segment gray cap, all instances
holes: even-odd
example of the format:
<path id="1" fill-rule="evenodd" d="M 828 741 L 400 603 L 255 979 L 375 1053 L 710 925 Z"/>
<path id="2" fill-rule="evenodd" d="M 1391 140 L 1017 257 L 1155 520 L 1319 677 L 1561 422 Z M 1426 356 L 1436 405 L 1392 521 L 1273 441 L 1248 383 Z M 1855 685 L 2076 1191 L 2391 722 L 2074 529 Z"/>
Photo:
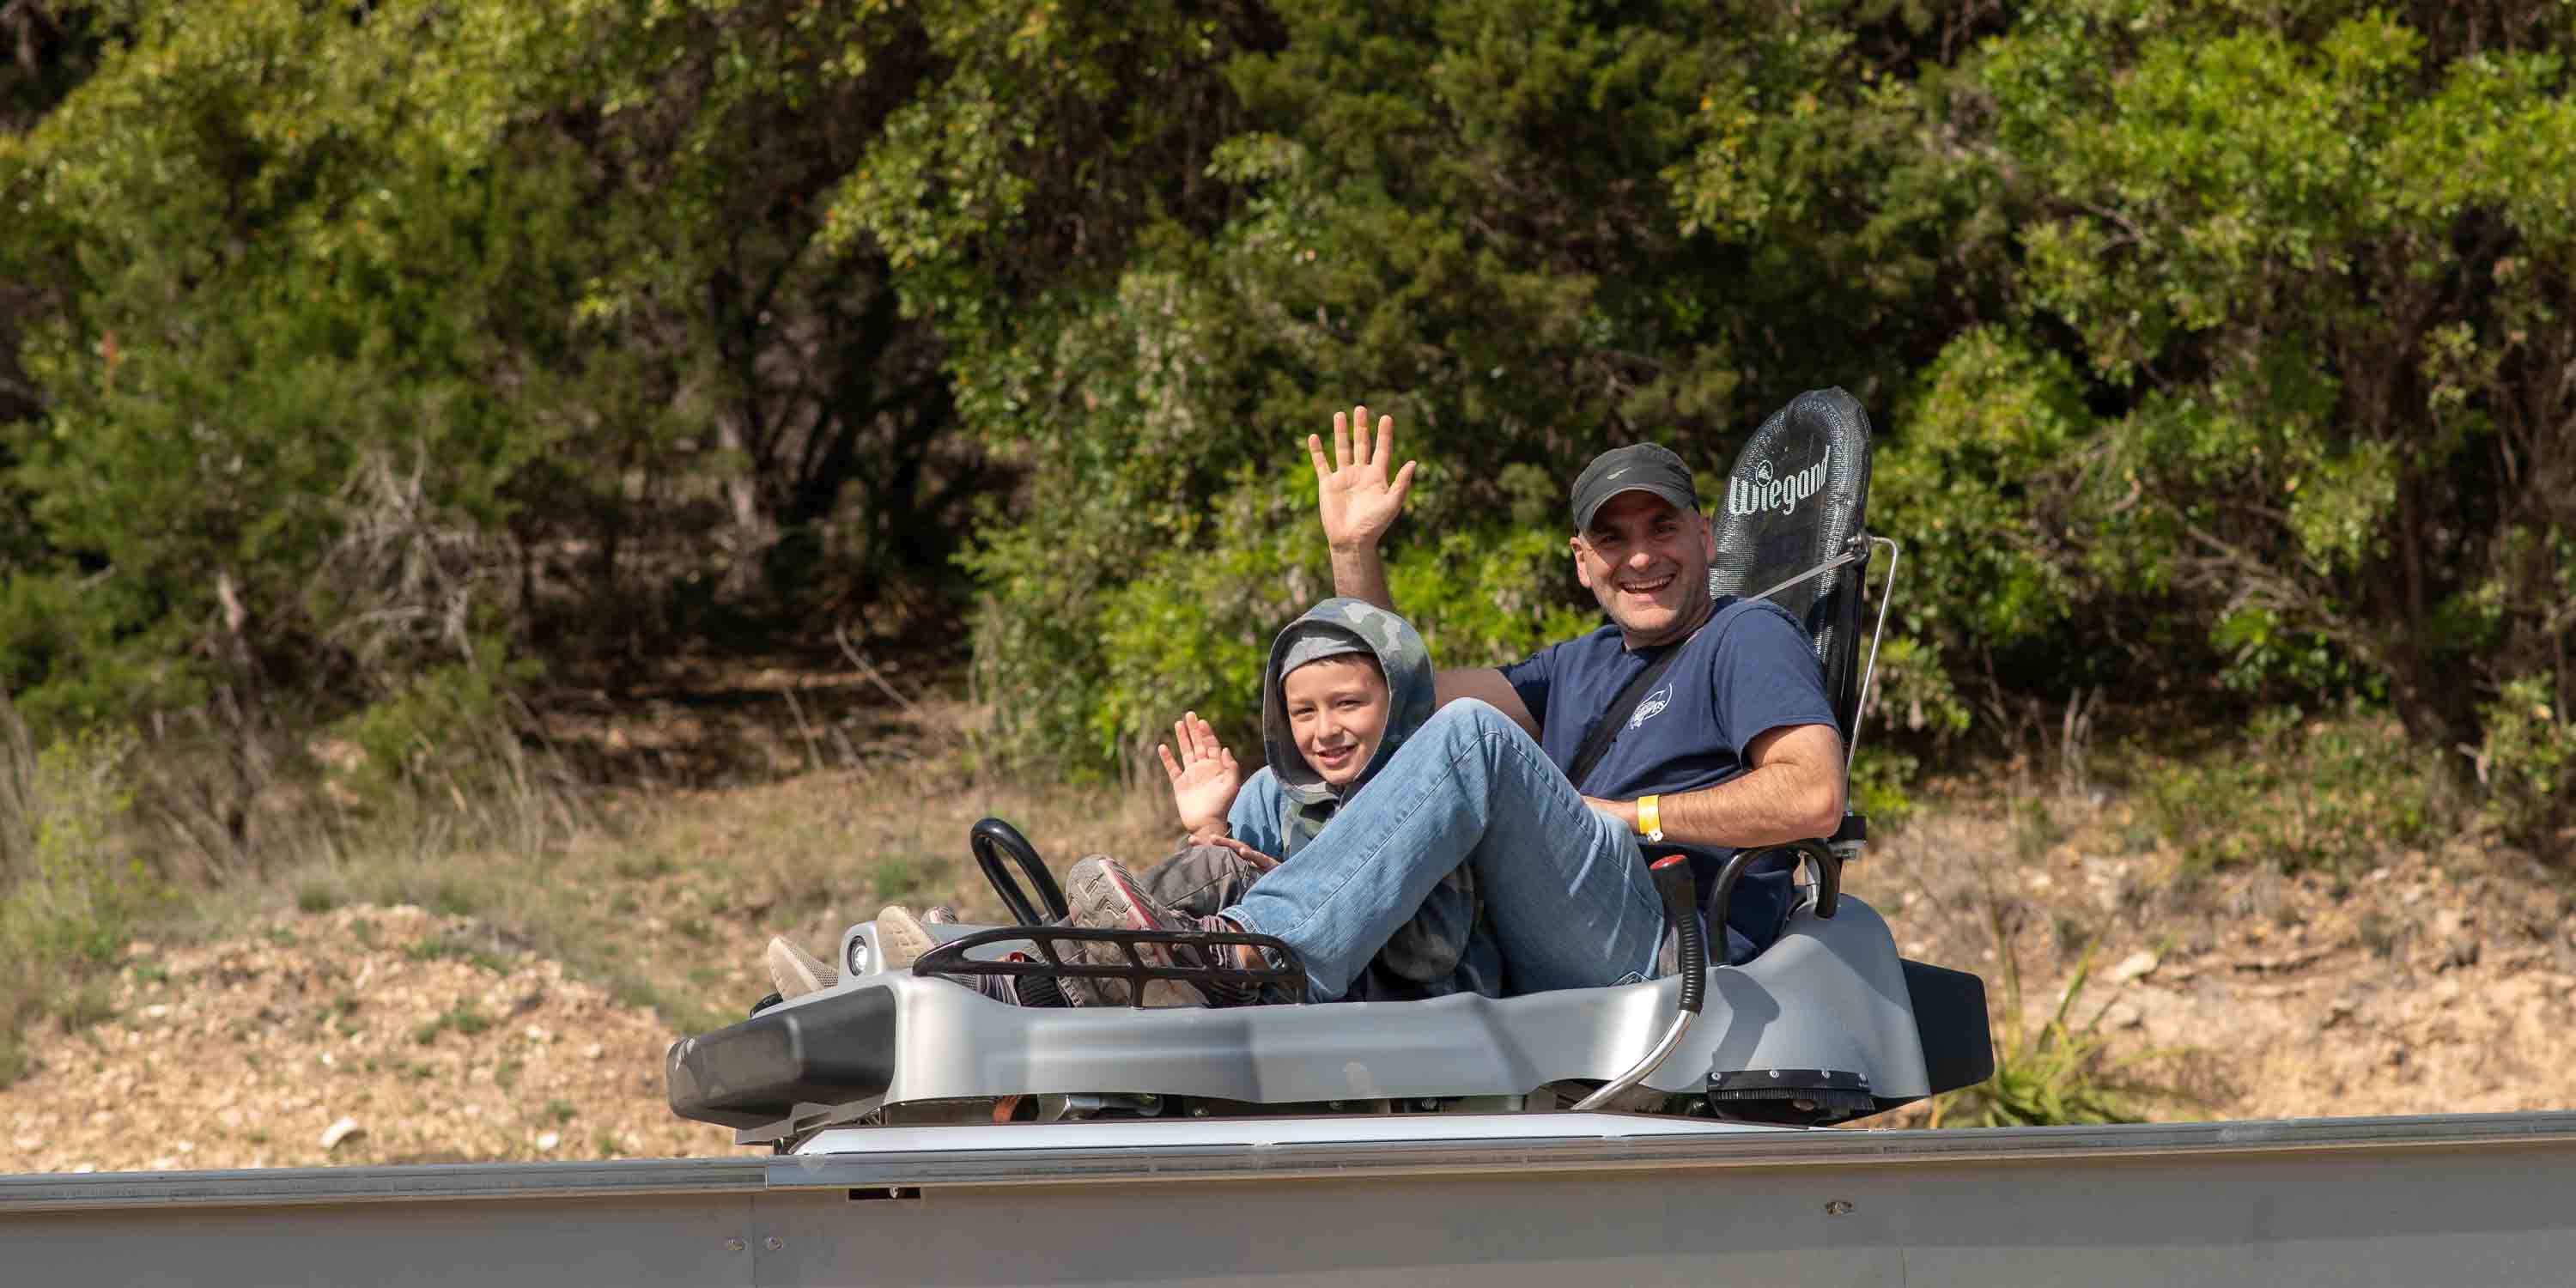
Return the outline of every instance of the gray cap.
<path id="1" fill-rule="evenodd" d="M 1347 654 L 1366 654 L 1374 661 L 1374 650 L 1351 632 L 1329 624 L 1316 623 L 1301 626 L 1296 637 L 1290 641 L 1282 657 L 1280 675 L 1283 679 L 1288 674 L 1309 663 Z"/>
<path id="2" fill-rule="evenodd" d="M 1682 509 L 1696 511 L 1699 507 L 1691 472 L 1680 456 L 1660 445 L 1645 443 L 1616 448 L 1597 455 L 1576 479 L 1571 496 L 1574 529 L 1579 533 L 1589 528 L 1599 509 L 1616 495 L 1629 491 L 1646 491 Z"/>

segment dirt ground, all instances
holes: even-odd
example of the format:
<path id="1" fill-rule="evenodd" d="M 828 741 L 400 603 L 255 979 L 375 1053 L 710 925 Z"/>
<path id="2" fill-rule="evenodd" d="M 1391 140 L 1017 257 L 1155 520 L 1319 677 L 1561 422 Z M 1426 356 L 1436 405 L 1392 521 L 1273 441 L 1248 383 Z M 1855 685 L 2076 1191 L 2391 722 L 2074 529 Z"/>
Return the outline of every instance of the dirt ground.
<path id="1" fill-rule="evenodd" d="M 2057 801 L 2046 804 L 2056 841 L 2033 847 L 2023 826 L 1984 811 L 1943 812 L 1887 841 L 1851 885 L 1886 909 L 1906 954 L 1983 974 L 1999 1027 L 2005 1020 L 2003 962 L 1994 927 L 2000 920 L 2025 979 L 2021 1011 L 2034 1029 L 2058 1004 L 2090 946 L 2090 969 L 2067 1014 L 2075 1025 L 2098 1024 L 2134 1080 L 2182 1094 L 2139 1106 L 2158 1118 L 2291 1118 L 2535 1110 L 2576 1107 L 2576 952 L 2568 882 L 2525 856 L 2453 850 L 2399 852 L 2354 872 L 2226 871 L 2191 880 L 2171 847 L 2121 853 L 2130 818 L 2124 805 Z"/>
<path id="2" fill-rule="evenodd" d="M 0 1171 L 101 1171 L 720 1154 L 728 1151 L 724 1133 L 674 1118 L 662 1102 L 661 1057 L 672 1035 L 653 1013 L 616 1003 L 600 986 L 568 978 L 559 962 L 501 959 L 475 923 L 410 907 L 349 907 L 317 915 L 281 914 L 238 940 L 166 951 L 138 942 L 106 997 L 111 1017 L 36 1045 L 37 1073 L 0 1094 Z"/>
<path id="3" fill-rule="evenodd" d="M 2121 805 L 2049 801 L 2045 843 L 2032 840 L 2030 810 L 1949 803 L 1882 841 L 1847 886 L 1887 915 L 1908 955 L 1978 971 L 2004 1014 L 2006 952 L 2023 976 L 2021 1011 L 2035 1023 L 2054 1007 L 2089 945 L 2091 969 L 2069 1012 L 2078 1024 L 2098 1023 L 2134 1078 L 2181 1094 L 2141 1103 L 2156 1118 L 2266 1118 L 2538 1109 L 2576 1107 L 2576 954 L 2564 884 L 2527 860 L 2461 853 L 2406 853 L 2347 875 L 2237 871 L 2184 880 L 2169 849 L 2123 852 Z M 490 923 L 403 906 L 352 905 L 311 914 L 282 909 L 218 942 L 169 947 L 137 942 L 88 1015 L 29 1034 L 34 1073 L 0 1093 L 0 1172 L 186 1169 L 392 1162 L 721 1155 L 736 1151 L 724 1129 L 676 1120 L 663 1102 L 662 1055 L 675 1032 L 650 1009 L 619 1000 Z M 649 940 L 665 974 L 700 981 L 709 1007 L 736 1008 L 767 986 L 752 975 L 767 926 L 757 899 L 694 933 Z M 776 813 L 775 798 L 751 796 L 743 808 Z M 961 854 L 948 889 L 969 880 Z"/>

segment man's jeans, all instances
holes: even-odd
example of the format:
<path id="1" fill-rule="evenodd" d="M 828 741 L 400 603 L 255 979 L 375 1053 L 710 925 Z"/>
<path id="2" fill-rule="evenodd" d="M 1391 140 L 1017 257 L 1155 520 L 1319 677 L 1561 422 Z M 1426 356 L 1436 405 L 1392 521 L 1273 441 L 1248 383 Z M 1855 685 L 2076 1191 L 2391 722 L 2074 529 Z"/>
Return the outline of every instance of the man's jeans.
<path id="1" fill-rule="evenodd" d="M 1653 975 L 1664 923 L 1659 902 L 1633 836 L 1621 822 L 1592 810 L 1535 742 L 1490 704 L 1460 699 L 1440 708 L 1321 831 L 1289 861 L 1265 875 L 1221 914 L 1249 931 L 1275 936 L 1299 951 L 1317 1000 L 1336 999 L 1448 871 L 1471 863 L 1513 993 L 1628 983 Z"/>

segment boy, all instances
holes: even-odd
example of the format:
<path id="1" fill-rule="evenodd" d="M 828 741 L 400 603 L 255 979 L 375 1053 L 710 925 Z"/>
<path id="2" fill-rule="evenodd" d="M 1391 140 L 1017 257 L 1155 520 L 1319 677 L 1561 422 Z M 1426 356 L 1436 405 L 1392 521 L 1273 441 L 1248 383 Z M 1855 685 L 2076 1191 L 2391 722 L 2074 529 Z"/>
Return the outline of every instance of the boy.
<path id="1" fill-rule="evenodd" d="M 1169 860 L 1137 875 L 1105 856 L 1091 856 L 1074 867 L 1075 924 L 1096 924 L 1101 910 L 1081 906 L 1107 882 L 1124 881 L 1166 907 L 1201 917 L 1233 904 L 1265 872 L 1294 858 L 1429 716 L 1436 702 L 1427 648 L 1402 617 L 1354 599 L 1332 599 L 1308 611 L 1276 636 L 1264 672 L 1264 738 L 1268 765 L 1246 780 L 1210 725 L 1192 711 L 1174 725 L 1174 744 L 1158 747 L 1188 839 Z M 1413 999 L 1466 991 L 1501 995 L 1500 954 L 1482 920 L 1472 872 L 1463 866 L 1448 875 L 1339 996 L 1349 1000 Z M 1125 980 L 1018 980 L 981 975 L 960 980 L 999 1000 L 1029 1005 L 1126 1005 L 1130 986 Z M 906 964 L 937 942 L 923 925 L 953 919 L 945 908 L 920 917 L 898 904 L 880 912 L 877 936 L 891 965 Z M 775 939 L 768 960 L 783 997 L 828 985 L 830 969 L 783 939 Z M 1146 990 L 1148 1003 L 1203 1004 L 1210 999 L 1190 984 L 1157 980 Z M 1124 961 L 1115 947 L 1095 945 L 1103 962 Z M 1151 958 L 1168 960 L 1163 948 L 1148 946 Z"/>

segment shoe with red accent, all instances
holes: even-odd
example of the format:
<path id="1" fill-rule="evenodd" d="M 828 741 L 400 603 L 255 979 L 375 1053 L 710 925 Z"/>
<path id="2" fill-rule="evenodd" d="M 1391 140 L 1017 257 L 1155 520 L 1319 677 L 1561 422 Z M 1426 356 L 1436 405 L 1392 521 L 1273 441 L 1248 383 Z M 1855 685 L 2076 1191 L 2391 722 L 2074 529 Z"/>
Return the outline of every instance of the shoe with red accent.
<path id="1" fill-rule="evenodd" d="M 1237 933 L 1233 925 L 1216 916 L 1194 916 L 1173 910 L 1143 892 L 1125 865 L 1105 855 L 1093 855 L 1078 862 L 1070 869 L 1065 886 L 1074 927 L 1098 929 Z M 1142 1006 L 1237 1006 L 1255 999 L 1250 985 L 1198 984 L 1181 980 L 1146 980 Z M 1058 982 L 1074 1006 L 1123 1006 L 1136 1004 L 1129 980 L 1065 978 Z M 1192 945 L 1134 944 L 1138 956 L 1149 965 L 1195 967 L 1214 965 L 1209 954 L 1230 949 L 1203 949 Z M 1097 942 L 1080 945 L 1083 960 L 1096 965 L 1129 966 L 1125 945 Z"/>

